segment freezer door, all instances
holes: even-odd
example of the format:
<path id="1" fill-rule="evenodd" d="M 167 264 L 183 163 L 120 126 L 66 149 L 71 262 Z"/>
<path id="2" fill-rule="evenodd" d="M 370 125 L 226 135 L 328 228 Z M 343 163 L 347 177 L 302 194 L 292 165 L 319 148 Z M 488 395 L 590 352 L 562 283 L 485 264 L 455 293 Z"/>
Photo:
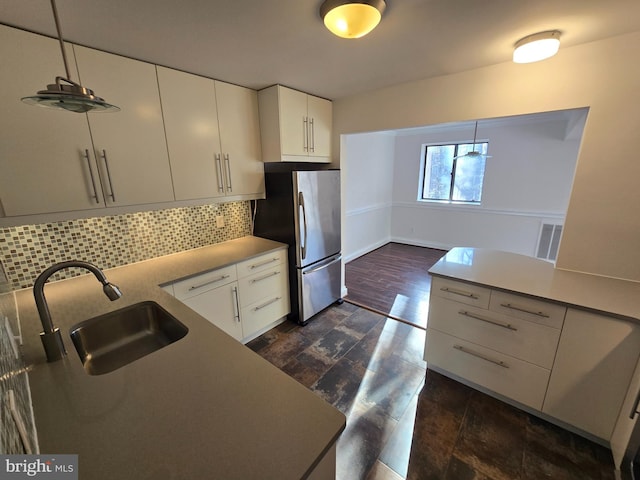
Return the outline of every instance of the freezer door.
<path id="1" fill-rule="evenodd" d="M 312 316 L 341 298 L 341 255 L 338 254 L 322 262 L 304 269 L 297 269 L 299 290 L 298 294 L 299 298 L 299 322 L 305 324 Z"/>
<path id="2" fill-rule="evenodd" d="M 341 251 L 340 210 L 340 170 L 324 170 L 322 171 L 298 171 L 292 172 L 294 183 L 293 187 L 295 210 L 296 260 L 296 266 L 302 268 Z"/>

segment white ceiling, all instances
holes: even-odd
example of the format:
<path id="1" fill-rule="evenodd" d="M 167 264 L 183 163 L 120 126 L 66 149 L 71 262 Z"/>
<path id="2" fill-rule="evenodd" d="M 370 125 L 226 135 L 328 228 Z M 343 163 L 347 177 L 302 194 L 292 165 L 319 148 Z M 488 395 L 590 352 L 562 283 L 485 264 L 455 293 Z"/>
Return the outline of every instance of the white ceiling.
<path id="1" fill-rule="evenodd" d="M 389 0 L 381 24 L 368 36 L 355 40 L 339 39 L 325 29 L 318 13 L 322 0 L 57 0 L 63 35 L 69 41 L 257 89 L 278 83 L 331 99 L 335 99 L 399 83 L 510 61 L 513 44 L 523 36 L 555 28 L 562 32 L 561 48 L 640 30 L 640 0 Z M 49 0 L 0 0 L 0 22 L 55 37 L 55 28 Z"/>

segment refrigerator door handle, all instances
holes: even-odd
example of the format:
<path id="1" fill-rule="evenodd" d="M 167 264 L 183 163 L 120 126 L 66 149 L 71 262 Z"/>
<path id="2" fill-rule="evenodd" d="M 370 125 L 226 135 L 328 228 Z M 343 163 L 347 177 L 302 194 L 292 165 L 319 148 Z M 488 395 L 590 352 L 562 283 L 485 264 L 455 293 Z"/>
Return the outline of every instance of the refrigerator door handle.
<path id="1" fill-rule="evenodd" d="M 338 255 L 334 257 L 329 261 L 328 262 L 309 270 L 305 270 L 301 273 L 304 275 L 313 273 L 326 268 L 335 263 L 340 261 L 342 257 L 339 253 Z"/>
<path id="2" fill-rule="evenodd" d="M 306 253 L 307 231 L 307 220 L 305 207 L 304 196 L 302 190 L 298 194 L 298 202 L 299 206 L 302 210 L 303 225 L 303 231 L 304 233 L 301 240 L 301 258 L 304 259 L 306 258 Z"/>

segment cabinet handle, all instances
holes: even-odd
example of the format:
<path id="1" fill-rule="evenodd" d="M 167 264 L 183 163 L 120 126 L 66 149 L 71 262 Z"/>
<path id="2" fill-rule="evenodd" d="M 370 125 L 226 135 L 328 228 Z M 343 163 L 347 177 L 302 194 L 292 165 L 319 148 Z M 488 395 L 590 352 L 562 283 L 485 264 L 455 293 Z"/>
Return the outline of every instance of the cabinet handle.
<path id="1" fill-rule="evenodd" d="M 111 177 L 110 172 L 106 150 L 103 149 L 102 152 L 101 157 L 104 161 L 110 191 L 111 192 L 107 195 L 111 197 L 113 202 L 115 202 L 116 201 Z"/>
<path id="2" fill-rule="evenodd" d="M 460 345 L 453 345 L 453 348 L 458 350 L 464 353 L 471 355 L 504 368 L 509 368 L 508 364 L 500 360 L 496 360 L 486 356 L 482 354 L 466 348 Z"/>
<path id="3" fill-rule="evenodd" d="M 218 191 L 222 193 L 224 192 L 223 174 L 221 162 L 221 155 L 219 154 L 215 154 L 215 158 L 217 173 Z"/>
<path id="4" fill-rule="evenodd" d="M 268 274 L 251 280 L 250 283 L 253 284 L 280 274 L 280 272 L 279 271 L 275 271 Z"/>
<path id="5" fill-rule="evenodd" d="M 229 153 L 225 154 L 225 162 L 227 173 L 227 190 L 228 192 L 232 192 L 232 184 L 231 175 Z"/>
<path id="6" fill-rule="evenodd" d="M 308 153 L 308 121 L 307 117 L 303 117 L 303 150 Z"/>
<path id="7" fill-rule="evenodd" d="M 240 313 L 238 295 L 238 288 L 234 286 L 232 289 L 232 294 L 234 298 L 235 310 L 234 314 L 234 318 L 239 322 L 240 322 Z"/>
<path id="8" fill-rule="evenodd" d="M 440 290 L 449 293 L 466 297 L 473 299 L 478 299 L 479 297 L 472 293 L 461 291 L 460 290 L 452 289 L 448 287 L 441 287 Z"/>
<path id="9" fill-rule="evenodd" d="M 278 258 L 272 258 L 270 259 L 259 263 L 253 264 L 248 268 L 253 269 L 261 267 L 265 265 L 267 265 L 276 261 L 278 261 Z"/>
<path id="10" fill-rule="evenodd" d="M 255 307 L 254 307 L 253 311 L 258 311 L 280 300 L 282 298 L 280 297 L 276 297 L 262 304 Z"/>
<path id="11" fill-rule="evenodd" d="M 96 203 L 99 204 L 99 199 L 96 186 L 95 179 L 92 167 L 88 149 L 85 149 L 85 151 L 84 155 L 83 155 L 87 162 L 90 175 L 91 184 L 93 189 L 94 194 L 90 196 L 95 199 Z"/>
<path id="12" fill-rule="evenodd" d="M 315 152 L 315 134 L 314 119 L 312 118 L 311 117 L 310 122 L 311 139 L 310 146 L 311 144 L 310 150 L 311 152 Z"/>
<path id="13" fill-rule="evenodd" d="M 504 323 L 491 319 L 486 318 L 467 311 L 462 310 L 462 311 L 457 312 L 461 315 L 465 316 L 485 322 L 496 326 L 514 331 L 519 330 L 510 324 Z"/>
<path id="14" fill-rule="evenodd" d="M 547 314 L 541 311 L 532 311 L 519 306 L 508 303 L 501 303 L 500 305 L 503 307 L 522 312 L 534 315 L 545 318 L 551 317 Z"/>
<path id="15" fill-rule="evenodd" d="M 189 287 L 189 291 L 195 290 L 203 287 L 223 280 L 227 278 L 229 278 L 230 274 L 225 274 L 215 279 Z"/>

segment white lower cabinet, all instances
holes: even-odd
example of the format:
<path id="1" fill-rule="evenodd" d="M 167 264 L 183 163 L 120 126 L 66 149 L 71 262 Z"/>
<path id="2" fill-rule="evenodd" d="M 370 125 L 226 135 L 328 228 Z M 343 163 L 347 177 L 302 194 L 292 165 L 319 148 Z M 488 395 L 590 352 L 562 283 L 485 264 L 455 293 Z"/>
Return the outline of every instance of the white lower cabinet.
<path id="1" fill-rule="evenodd" d="M 610 439 L 630 382 L 640 351 L 640 328 L 630 322 L 580 310 L 568 309 L 544 405 L 543 412 L 603 439 Z"/>
<path id="2" fill-rule="evenodd" d="M 240 320 L 238 297 L 238 285 L 235 281 L 226 285 L 212 289 L 190 298 L 181 301 L 189 307 L 210 321 L 231 336 L 237 340 L 242 340 L 242 326 Z"/>
<path id="3" fill-rule="evenodd" d="M 245 343 L 258 336 L 279 323 L 290 311 L 286 248 L 256 257 L 239 263 L 205 273 L 171 284 L 174 296 L 179 300 L 236 339 Z M 165 291 L 172 292 L 165 286 Z"/>
<path id="4" fill-rule="evenodd" d="M 559 338 L 564 312 L 553 312 L 555 305 L 531 303 L 530 298 L 493 291 L 489 288 L 448 279 L 434 278 L 431 293 L 425 357 L 429 365 L 437 367 L 517 402 L 538 410 L 542 408 L 545 394 Z M 560 315 L 560 324 L 548 320 Z M 501 301 L 494 303 L 494 296 L 498 292 Z"/>
<path id="5" fill-rule="evenodd" d="M 640 354 L 640 327 L 631 322 L 565 306 L 561 304 L 449 279 L 435 277 L 432 282 L 425 354 L 425 359 L 430 367 L 469 382 L 474 385 L 531 408 L 600 439 L 610 441 L 626 395 L 635 397 L 636 391 L 626 394 Z"/>

